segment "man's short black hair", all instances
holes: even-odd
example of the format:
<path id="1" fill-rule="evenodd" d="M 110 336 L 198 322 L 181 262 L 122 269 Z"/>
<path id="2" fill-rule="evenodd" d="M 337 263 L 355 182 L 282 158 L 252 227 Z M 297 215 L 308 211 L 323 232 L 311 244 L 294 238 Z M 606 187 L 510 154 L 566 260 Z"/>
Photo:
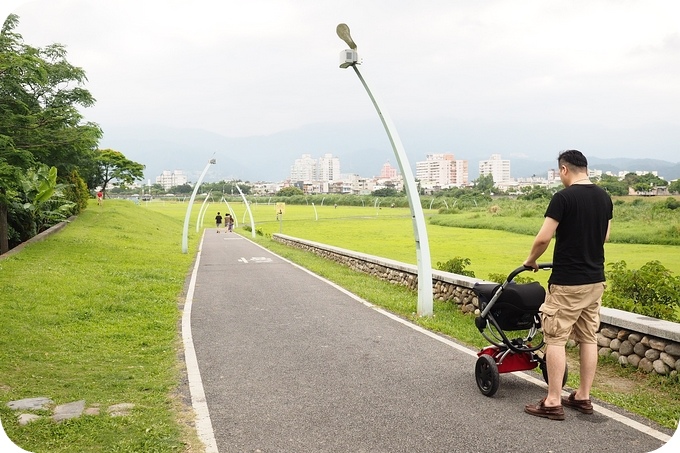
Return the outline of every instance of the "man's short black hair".
<path id="1" fill-rule="evenodd" d="M 574 167 L 581 168 L 587 168 L 588 164 L 586 157 L 578 150 L 567 150 L 560 153 L 558 157 L 558 164 L 563 165 L 568 164 Z"/>

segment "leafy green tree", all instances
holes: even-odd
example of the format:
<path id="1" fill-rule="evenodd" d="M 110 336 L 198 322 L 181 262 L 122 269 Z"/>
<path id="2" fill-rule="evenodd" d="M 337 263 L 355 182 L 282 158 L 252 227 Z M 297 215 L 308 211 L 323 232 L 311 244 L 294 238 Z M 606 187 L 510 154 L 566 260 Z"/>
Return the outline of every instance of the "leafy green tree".
<path id="1" fill-rule="evenodd" d="M 668 182 L 650 173 L 648 173 L 641 175 L 637 175 L 632 173 L 628 173 L 624 178 L 628 185 L 638 192 L 647 192 L 651 191 L 654 187 L 661 186 L 667 186 Z"/>
<path id="2" fill-rule="evenodd" d="M 677 179 L 669 184 L 668 190 L 672 193 L 678 194 L 679 192 L 680 194 L 680 179 Z"/>
<path id="3" fill-rule="evenodd" d="M 143 171 L 145 166 L 136 162 L 127 159 L 121 152 L 109 149 L 98 150 L 96 159 L 99 170 L 99 185 L 101 185 L 105 197 L 106 195 L 106 187 L 111 183 L 114 185 L 124 187 L 127 185 L 132 185 L 135 181 L 142 180 L 144 176 Z"/>
<path id="4" fill-rule="evenodd" d="M 526 191 L 523 195 L 518 196 L 518 199 L 530 200 L 543 199 L 550 199 L 552 195 L 551 191 L 544 187 L 538 186 L 533 186 Z"/>
<path id="5" fill-rule="evenodd" d="M 615 196 L 626 195 L 628 194 L 628 184 L 624 180 L 620 180 L 617 177 L 609 175 L 603 175 L 597 183 L 597 184 L 604 189 L 611 195 Z"/>
<path id="6" fill-rule="evenodd" d="M 285 187 L 278 191 L 276 195 L 279 196 L 288 197 L 292 196 L 303 195 L 303 191 L 297 187 L 293 186 L 288 186 L 290 187 Z"/>
<path id="7" fill-rule="evenodd" d="M 192 193 L 193 189 L 190 185 L 186 184 L 182 184 L 184 185 L 174 186 L 170 188 L 169 192 L 175 194 L 188 194 Z"/>
<path id="8" fill-rule="evenodd" d="M 493 191 L 495 185 L 492 174 L 485 175 L 480 175 L 477 180 L 474 181 L 474 188 L 482 193 L 489 194 Z"/>
<path id="9" fill-rule="evenodd" d="M 91 151 L 101 136 L 101 131 L 95 123 L 83 123 L 79 107 L 88 107 L 94 104 L 94 98 L 82 86 L 86 79 L 84 71 L 68 63 L 64 47 L 58 44 L 37 48 L 25 44 L 21 35 L 14 31 L 18 24 L 18 16 L 12 14 L 7 17 L 0 31 L 0 254 L 8 251 L 10 214 L 22 218 L 20 207 L 23 200 L 22 189 L 23 174 L 41 164 L 57 168 L 57 174 L 66 177 L 70 172 L 91 161 Z M 11 221 L 15 225 L 22 225 L 23 221 Z"/>
<path id="10" fill-rule="evenodd" d="M 203 183 L 203 190 L 210 190 L 214 193 L 221 193 L 225 195 L 241 196 L 239 195 L 238 188 L 240 188 L 244 195 L 249 195 L 252 191 L 252 186 L 242 181 L 227 180 L 221 180 L 223 181 L 212 183 Z"/>
<path id="11" fill-rule="evenodd" d="M 395 187 L 386 187 L 372 191 L 372 195 L 376 197 L 396 197 L 400 195 L 399 191 L 394 188 Z"/>

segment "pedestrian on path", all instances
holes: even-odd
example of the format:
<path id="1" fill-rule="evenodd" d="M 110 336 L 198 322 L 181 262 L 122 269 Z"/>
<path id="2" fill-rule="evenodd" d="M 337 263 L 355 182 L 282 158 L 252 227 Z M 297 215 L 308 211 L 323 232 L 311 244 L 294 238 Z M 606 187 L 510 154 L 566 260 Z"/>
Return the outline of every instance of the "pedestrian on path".
<path id="1" fill-rule="evenodd" d="M 233 218 L 231 215 L 232 214 L 226 214 L 225 221 L 225 225 L 227 228 L 228 232 L 232 232 L 233 230 L 234 219 Z"/>
<path id="2" fill-rule="evenodd" d="M 540 315 L 546 350 L 548 385 L 548 395 L 536 404 L 525 405 L 525 412 L 531 415 L 557 420 L 565 420 L 563 405 L 585 414 L 593 414 L 590 392 L 597 368 L 598 356 L 596 333 L 599 327 L 601 298 L 605 288 L 604 257 L 604 244 L 609 238 L 613 207 L 612 201 L 607 192 L 589 180 L 586 157 L 578 150 L 566 150 L 558 156 L 559 176 L 565 188 L 554 194 L 547 208 L 543 225 L 536 236 L 524 265 L 538 271 L 537 260 L 546 250 L 555 235 L 552 271 L 548 281 L 548 291 L 544 302 L 540 308 Z M 562 385 L 566 364 L 566 342 L 571 336 L 579 343 L 580 379 L 578 388 L 567 397 L 561 397 Z"/>
<path id="3" fill-rule="evenodd" d="M 218 233 L 220 232 L 220 228 L 222 224 L 222 220 L 223 218 L 220 213 L 221 212 L 217 212 L 217 214 L 215 217 L 217 232 Z"/>

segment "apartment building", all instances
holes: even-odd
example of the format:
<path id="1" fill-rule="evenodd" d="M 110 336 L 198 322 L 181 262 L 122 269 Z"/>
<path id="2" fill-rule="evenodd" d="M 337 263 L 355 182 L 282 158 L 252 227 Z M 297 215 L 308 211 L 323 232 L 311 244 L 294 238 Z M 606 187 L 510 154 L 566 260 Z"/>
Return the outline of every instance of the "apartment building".
<path id="1" fill-rule="evenodd" d="M 491 174 L 493 178 L 494 183 L 503 183 L 511 180 L 510 171 L 510 160 L 503 160 L 500 154 L 492 154 L 489 160 L 479 161 L 479 176 L 485 176 Z"/>
<path id="2" fill-rule="evenodd" d="M 428 154 L 425 161 L 416 162 L 416 178 L 420 181 L 421 187 L 428 189 L 438 189 L 463 186 L 468 184 L 468 160 L 456 160 L 454 155 L 450 153 L 442 154 Z"/>
<path id="3" fill-rule="evenodd" d="M 172 187 L 178 186 L 182 185 L 187 184 L 188 180 L 186 176 L 181 170 L 176 170 L 172 171 L 163 171 L 161 175 L 157 176 L 154 183 L 161 185 L 166 192 Z"/>

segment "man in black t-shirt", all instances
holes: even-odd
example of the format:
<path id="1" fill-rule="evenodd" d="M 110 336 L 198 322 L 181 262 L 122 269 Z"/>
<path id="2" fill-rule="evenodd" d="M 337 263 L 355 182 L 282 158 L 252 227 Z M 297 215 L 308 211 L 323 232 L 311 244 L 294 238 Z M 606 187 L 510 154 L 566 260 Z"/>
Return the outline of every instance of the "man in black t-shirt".
<path id="1" fill-rule="evenodd" d="M 218 234 L 220 231 L 220 229 L 222 222 L 223 217 L 221 216 L 220 212 L 217 212 L 217 214 L 215 217 L 217 232 Z"/>
<path id="2" fill-rule="evenodd" d="M 553 196 L 546 211 L 544 222 L 534 241 L 529 255 L 523 265 L 538 270 L 537 260 L 546 250 L 555 235 L 552 272 L 549 278 L 546 298 L 540 309 L 542 328 L 546 345 L 546 356 L 548 379 L 548 395 L 537 404 L 525 405 L 525 413 L 556 420 L 565 420 L 563 405 L 587 414 L 593 414 L 590 391 L 595 375 L 598 358 L 596 333 L 599 327 L 601 298 L 605 288 L 604 261 L 604 243 L 608 240 L 613 210 L 611 198 L 604 190 L 589 180 L 586 157 L 578 150 L 569 150 L 561 153 L 558 158 L 560 178 L 565 187 Z M 571 335 L 579 344 L 580 372 L 579 388 L 567 397 L 561 397 L 562 385 L 566 363 L 565 345 Z"/>

